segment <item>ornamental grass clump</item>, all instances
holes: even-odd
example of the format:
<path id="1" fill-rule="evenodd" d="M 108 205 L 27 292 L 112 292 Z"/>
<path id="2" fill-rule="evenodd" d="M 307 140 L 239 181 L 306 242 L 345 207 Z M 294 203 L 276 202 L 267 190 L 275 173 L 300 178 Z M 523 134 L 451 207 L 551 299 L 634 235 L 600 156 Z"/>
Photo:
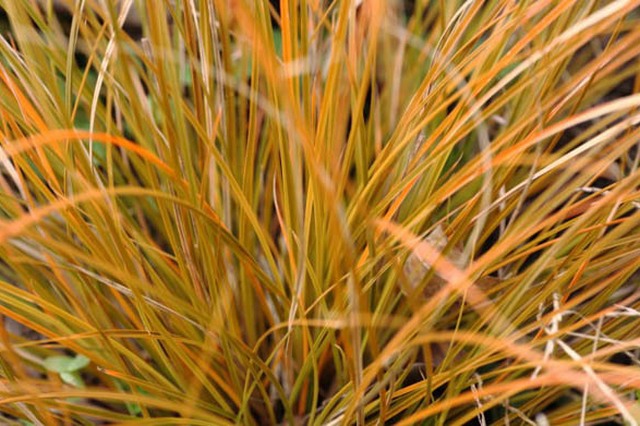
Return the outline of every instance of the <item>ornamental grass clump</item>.
<path id="1" fill-rule="evenodd" d="M 526 424 L 575 425 L 612 421 L 631 425 L 640 422 L 640 169 L 640 1 L 467 0 L 445 1 L 296 1 L 152 0 L 94 1 L 0 0 L 0 316 L 0 415 L 2 424 L 292 425 L 385 424 Z"/>

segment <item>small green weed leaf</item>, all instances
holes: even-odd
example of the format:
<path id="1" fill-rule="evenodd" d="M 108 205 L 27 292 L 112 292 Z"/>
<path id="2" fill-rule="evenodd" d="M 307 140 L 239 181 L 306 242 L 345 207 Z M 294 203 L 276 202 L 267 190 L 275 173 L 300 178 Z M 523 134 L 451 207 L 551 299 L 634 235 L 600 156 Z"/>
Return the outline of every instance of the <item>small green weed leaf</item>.
<path id="1" fill-rule="evenodd" d="M 71 370 L 72 371 L 77 371 L 82 369 L 88 366 L 90 362 L 90 361 L 86 356 L 78 354 L 79 355 L 76 355 L 68 366 Z"/>
<path id="2" fill-rule="evenodd" d="M 44 360 L 44 365 L 47 370 L 58 373 L 70 373 L 75 372 L 84 368 L 89 364 L 90 360 L 86 357 L 82 355 L 78 355 L 74 358 L 67 356 L 53 356 L 49 357 Z"/>
<path id="3" fill-rule="evenodd" d="M 60 373 L 60 377 L 64 382 L 77 388 L 82 388 L 86 387 L 79 373 L 74 371 L 75 372 L 62 372 Z"/>

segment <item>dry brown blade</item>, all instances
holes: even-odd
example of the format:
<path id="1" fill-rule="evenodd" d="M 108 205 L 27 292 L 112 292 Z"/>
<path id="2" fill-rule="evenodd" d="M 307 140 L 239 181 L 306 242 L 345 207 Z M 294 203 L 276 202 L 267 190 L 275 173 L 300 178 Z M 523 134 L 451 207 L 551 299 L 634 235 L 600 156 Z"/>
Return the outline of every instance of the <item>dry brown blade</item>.
<path id="1" fill-rule="evenodd" d="M 403 266 L 403 271 L 411 290 L 415 290 L 423 281 L 433 267 L 425 260 L 420 258 L 413 252 L 409 254 Z M 438 224 L 430 233 L 425 236 L 423 240 L 442 253 L 446 249 L 449 244 L 449 240 L 441 224 Z M 438 271 L 434 271 L 433 277 L 427 282 L 423 289 L 422 294 L 425 298 L 430 298 L 443 288 L 447 284 L 447 280 L 438 273 Z M 464 260 L 463 251 L 458 247 L 451 247 L 446 255 L 458 268 L 463 269 L 468 266 Z M 481 277 L 476 284 L 484 291 L 496 284 L 499 280 L 493 277 Z M 408 289 L 402 289 L 406 296 Z"/>
<path id="2" fill-rule="evenodd" d="M 401 288 L 402 292 L 408 297 L 420 297 L 424 300 L 432 299 L 441 289 L 447 285 L 448 281 L 435 270 L 433 275 L 423 287 L 421 293 L 416 294 L 415 290 L 424 280 L 426 276 L 432 269 L 432 265 L 425 259 L 421 259 L 412 251 L 403 265 L 403 272 L 411 289 Z M 430 358 L 427 363 L 429 374 L 433 374 L 433 369 L 438 368 L 445 359 L 450 347 L 450 343 L 440 342 L 435 342 L 429 345 L 429 352 L 426 356 Z M 449 240 L 441 224 L 438 224 L 423 240 L 442 253 L 449 244 Z M 464 260 L 462 249 L 458 247 L 451 247 L 448 252 L 448 257 L 459 269 L 464 269 L 468 266 Z M 481 278 L 475 283 L 482 291 L 486 291 L 499 282 L 498 278 L 486 276 Z M 458 310 L 461 302 L 456 301 L 453 309 Z M 461 351 L 455 358 L 463 358 L 465 351 Z"/>

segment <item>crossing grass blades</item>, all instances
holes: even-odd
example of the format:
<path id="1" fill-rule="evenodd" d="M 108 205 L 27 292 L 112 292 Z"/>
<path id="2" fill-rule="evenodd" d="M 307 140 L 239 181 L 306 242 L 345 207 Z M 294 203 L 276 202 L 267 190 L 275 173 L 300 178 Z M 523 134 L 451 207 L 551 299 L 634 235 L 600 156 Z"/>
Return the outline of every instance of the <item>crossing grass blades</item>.
<path id="1" fill-rule="evenodd" d="M 0 50 L 0 411 L 3 424 L 290 425 L 387 424 L 638 424 L 640 296 L 640 127 L 640 1 L 469 0 L 465 1 L 263 1 L 185 0 L 65 1 L 0 0 L 3 21 Z"/>

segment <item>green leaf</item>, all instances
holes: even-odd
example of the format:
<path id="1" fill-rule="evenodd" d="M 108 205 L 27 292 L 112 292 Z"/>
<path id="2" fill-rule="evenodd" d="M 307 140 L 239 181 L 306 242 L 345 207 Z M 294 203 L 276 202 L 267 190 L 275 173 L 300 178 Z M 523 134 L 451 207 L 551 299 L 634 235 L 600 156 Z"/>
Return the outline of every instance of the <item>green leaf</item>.
<path id="1" fill-rule="evenodd" d="M 75 372 L 84 368 L 90 363 L 90 360 L 86 357 L 82 355 L 78 355 L 74 358 L 67 356 L 53 356 L 49 357 L 44 360 L 44 365 L 46 369 L 50 371 L 60 373 L 62 376 L 62 373 L 70 373 Z"/>
<path id="2" fill-rule="evenodd" d="M 78 372 L 64 372 L 60 373 L 60 378 L 66 383 L 75 387 L 80 388 L 84 388 L 85 386 L 84 382 L 83 382 L 82 378 Z"/>

